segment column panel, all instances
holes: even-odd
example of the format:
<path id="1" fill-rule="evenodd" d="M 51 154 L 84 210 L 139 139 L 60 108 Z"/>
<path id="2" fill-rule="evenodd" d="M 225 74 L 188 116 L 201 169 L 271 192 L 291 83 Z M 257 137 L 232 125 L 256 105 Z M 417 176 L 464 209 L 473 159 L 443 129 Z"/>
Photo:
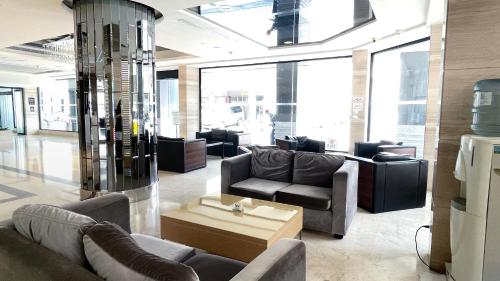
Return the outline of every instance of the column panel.
<path id="1" fill-rule="evenodd" d="M 368 100 L 368 90 L 370 62 L 370 56 L 367 50 L 355 50 L 352 54 L 352 100 L 351 105 L 350 128 L 350 140 L 349 153 L 354 154 L 354 142 L 362 142 L 366 140 L 366 122 L 367 118 L 366 109 L 366 104 Z"/>
<path id="2" fill-rule="evenodd" d="M 200 130 L 200 103 L 199 80 L 199 68 L 182 65 L 179 68 L 179 104 L 180 126 L 180 136 L 184 138 L 191 139 L 195 139 L 195 133 Z"/>

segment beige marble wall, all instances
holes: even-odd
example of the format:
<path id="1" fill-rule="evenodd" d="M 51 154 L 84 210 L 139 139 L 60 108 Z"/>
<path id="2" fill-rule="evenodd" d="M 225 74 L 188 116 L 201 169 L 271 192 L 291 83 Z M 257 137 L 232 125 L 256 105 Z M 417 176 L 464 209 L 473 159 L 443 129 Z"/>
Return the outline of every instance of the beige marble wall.
<path id="1" fill-rule="evenodd" d="M 370 68 L 370 55 L 367 50 L 355 50 L 352 54 L 352 100 L 351 105 L 350 128 L 350 144 L 349 151 L 352 155 L 354 151 L 354 142 L 361 142 L 366 140 L 366 127 L 367 113 L 366 106 L 368 99 L 369 72 Z"/>
<path id="2" fill-rule="evenodd" d="M 180 136 L 187 139 L 194 139 L 196 131 L 199 131 L 200 114 L 199 79 L 199 68 L 183 65 L 179 66 L 179 86 L 180 120 Z"/>
<path id="3" fill-rule="evenodd" d="M 437 141 L 439 124 L 440 102 L 442 82 L 442 57 L 443 53 L 442 46 L 442 36 L 443 24 L 433 24 L 431 28 L 429 59 L 428 91 L 425 129 L 424 144 L 424 159 L 429 160 L 428 178 L 427 189 L 431 190 L 433 185 L 434 173 L 434 166 L 437 156 Z"/>
<path id="4" fill-rule="evenodd" d="M 36 87 L 25 87 L 24 90 L 24 101 L 25 105 L 24 106 L 25 111 L 26 133 L 29 134 L 38 134 L 40 126 L 39 121 L 39 112 L 38 114 L 39 109 L 38 92 Z M 32 105 L 29 105 L 30 98 L 34 98 L 36 104 Z"/>
<path id="5" fill-rule="evenodd" d="M 444 271 L 445 262 L 451 261 L 449 233 L 449 216 L 450 200 L 459 195 L 459 182 L 454 179 L 453 172 L 459 146 L 460 136 L 471 132 L 470 127 L 472 117 L 471 108 L 473 100 L 472 89 L 474 82 L 481 79 L 498 78 L 500 74 L 500 31 L 500 0 L 449 0 L 448 5 L 446 29 L 444 77 L 443 84 L 441 114 L 439 132 L 438 160 L 436 178 L 437 185 L 434 189 L 433 206 L 434 206 L 432 244 L 431 251 L 431 268 L 440 271 Z"/>

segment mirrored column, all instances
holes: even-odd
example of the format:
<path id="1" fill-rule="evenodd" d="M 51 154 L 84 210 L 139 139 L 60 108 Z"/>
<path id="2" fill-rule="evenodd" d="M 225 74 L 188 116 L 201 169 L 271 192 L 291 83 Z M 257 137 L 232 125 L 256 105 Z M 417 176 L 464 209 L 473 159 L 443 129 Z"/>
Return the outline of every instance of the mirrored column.
<path id="1" fill-rule="evenodd" d="M 154 29 L 155 19 L 155 9 L 127 0 L 75 0 L 73 4 L 75 29 L 75 42 L 80 152 L 81 190 L 95 194 L 103 192 L 128 191 L 151 186 L 157 182 L 156 143 L 155 57 Z"/>

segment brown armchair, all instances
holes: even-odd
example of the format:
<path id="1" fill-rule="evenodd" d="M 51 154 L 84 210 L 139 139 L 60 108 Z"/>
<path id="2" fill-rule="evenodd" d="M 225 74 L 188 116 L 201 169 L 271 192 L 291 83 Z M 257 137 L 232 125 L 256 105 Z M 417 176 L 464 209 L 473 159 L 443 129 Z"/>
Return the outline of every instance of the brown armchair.
<path id="1" fill-rule="evenodd" d="M 181 138 L 172 138 L 158 137 L 158 169 L 163 170 L 183 173 L 206 167 L 206 143 L 205 139 L 199 139 L 187 141 Z"/>

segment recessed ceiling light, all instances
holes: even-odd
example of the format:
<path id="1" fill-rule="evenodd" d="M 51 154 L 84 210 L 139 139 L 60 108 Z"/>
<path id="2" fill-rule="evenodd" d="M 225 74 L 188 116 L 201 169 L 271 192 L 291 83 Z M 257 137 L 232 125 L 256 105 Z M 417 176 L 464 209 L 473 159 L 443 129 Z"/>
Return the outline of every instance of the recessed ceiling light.
<path id="1" fill-rule="evenodd" d="M 201 42 L 201 45 L 207 45 L 209 43 L 205 42 Z"/>
<path id="2" fill-rule="evenodd" d="M 219 49 L 221 47 L 217 46 L 212 47 L 215 49 Z"/>
<path id="3" fill-rule="evenodd" d="M 223 11 L 231 11 L 232 9 L 232 7 L 228 5 L 220 5 L 219 8 Z"/>

